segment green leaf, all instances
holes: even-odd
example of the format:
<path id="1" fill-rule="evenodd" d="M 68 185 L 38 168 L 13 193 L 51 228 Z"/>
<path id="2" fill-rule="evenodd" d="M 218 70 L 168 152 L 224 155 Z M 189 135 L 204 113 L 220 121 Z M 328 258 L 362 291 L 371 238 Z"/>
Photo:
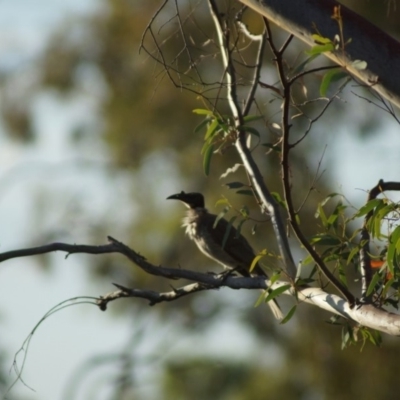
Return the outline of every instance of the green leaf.
<path id="1" fill-rule="evenodd" d="M 250 190 L 239 190 L 236 192 L 237 194 L 246 195 L 252 196 L 254 195 L 252 191 Z"/>
<path id="2" fill-rule="evenodd" d="M 244 122 L 249 122 L 256 121 L 262 119 L 264 119 L 264 117 L 260 115 L 256 116 L 258 115 L 248 115 L 243 118 Z"/>
<path id="3" fill-rule="evenodd" d="M 340 69 L 336 69 L 330 71 L 325 74 L 322 80 L 320 87 L 320 95 L 324 97 L 326 96 L 328 90 L 330 85 L 334 82 L 349 76 L 348 75 L 347 73 Z"/>
<path id="4" fill-rule="evenodd" d="M 205 138 L 203 138 L 207 141 L 208 139 L 213 137 L 219 125 L 218 120 L 216 119 L 214 119 L 209 125 L 207 130 L 205 134 Z"/>
<path id="5" fill-rule="evenodd" d="M 308 64 L 310 63 L 319 56 L 319 54 L 315 54 L 308 57 L 308 58 L 296 67 L 293 71 L 293 75 L 295 75 L 303 71 Z"/>
<path id="6" fill-rule="evenodd" d="M 387 261 L 387 265 L 389 269 L 392 274 L 394 273 L 394 260 L 396 256 L 396 246 L 392 243 L 388 245 L 386 260 Z"/>
<path id="7" fill-rule="evenodd" d="M 265 294 L 265 292 L 262 292 L 260 296 L 258 298 L 254 305 L 254 307 L 258 307 L 260 304 L 264 302 Z"/>
<path id="8" fill-rule="evenodd" d="M 214 116 L 214 113 L 212 111 L 205 109 L 194 109 L 193 112 L 194 113 L 198 115 L 201 115 Z"/>
<path id="9" fill-rule="evenodd" d="M 339 193 L 334 192 L 334 193 L 329 194 L 325 199 L 320 202 L 321 206 L 325 206 L 329 201 L 330 200 L 335 197 L 338 196 L 343 196 Z"/>
<path id="10" fill-rule="evenodd" d="M 382 199 L 373 199 L 369 201 L 368 201 L 364 206 L 360 208 L 358 212 L 355 214 L 353 218 L 357 218 L 367 214 L 373 209 L 383 202 Z"/>
<path id="11" fill-rule="evenodd" d="M 237 129 L 241 131 L 247 132 L 256 136 L 259 138 L 260 136 L 260 134 L 257 129 L 254 128 L 246 125 L 241 125 L 243 126 L 239 126 Z"/>
<path id="12" fill-rule="evenodd" d="M 229 205 L 229 202 L 227 198 L 223 197 L 224 198 L 219 199 L 215 204 L 216 207 L 222 205 Z"/>
<path id="13" fill-rule="evenodd" d="M 234 189 L 239 188 L 245 186 L 246 186 L 246 185 L 240 182 L 236 182 L 237 181 L 233 182 L 227 183 L 224 185 L 226 186 L 230 189 Z"/>
<path id="14" fill-rule="evenodd" d="M 318 204 L 317 211 L 315 214 L 315 218 L 320 218 L 321 221 L 324 227 L 327 228 L 328 226 L 328 221 L 324 210 L 321 204 Z"/>
<path id="15" fill-rule="evenodd" d="M 249 216 L 249 211 L 247 206 L 245 205 L 243 205 L 239 211 L 241 215 L 245 218 L 248 218 Z"/>
<path id="16" fill-rule="evenodd" d="M 379 272 L 376 272 L 373 277 L 368 287 L 366 294 L 366 296 L 370 296 L 373 292 L 377 284 L 381 278 Z"/>
<path id="17" fill-rule="evenodd" d="M 211 159 L 213 154 L 214 149 L 214 145 L 212 144 L 206 148 L 206 149 L 204 153 L 203 160 L 203 169 L 205 173 L 206 177 L 207 175 L 208 177 L 210 170 Z"/>
<path id="18" fill-rule="evenodd" d="M 289 284 L 278 287 L 277 289 L 271 291 L 268 295 L 265 300 L 266 303 L 272 300 L 281 294 L 293 287 Z"/>
<path id="19" fill-rule="evenodd" d="M 313 262 L 313 257 L 312 259 L 311 255 L 307 255 L 306 258 L 305 257 L 303 261 L 302 259 L 302 265 L 304 266 L 309 264 Z"/>
<path id="20" fill-rule="evenodd" d="M 360 249 L 358 246 L 356 247 L 355 247 L 351 250 L 347 259 L 347 265 L 350 264 L 350 263 L 353 259 L 358 253 Z"/>
<path id="21" fill-rule="evenodd" d="M 268 251 L 265 249 L 262 250 L 262 251 L 258 253 L 258 254 L 253 260 L 250 266 L 249 271 L 251 273 L 257 264 L 260 259 L 268 254 Z"/>
<path id="22" fill-rule="evenodd" d="M 276 281 L 278 281 L 280 279 L 281 275 L 280 273 L 275 273 L 271 276 L 270 281 L 272 286 Z"/>
<path id="23" fill-rule="evenodd" d="M 382 238 L 381 230 L 381 226 L 382 220 L 385 217 L 394 210 L 394 206 L 393 204 L 389 204 L 376 210 L 373 217 L 373 230 L 372 228 L 371 233 L 374 237 L 378 238 Z"/>
<path id="24" fill-rule="evenodd" d="M 280 323 L 280 324 L 284 324 L 288 322 L 293 316 L 297 308 L 297 307 L 295 304 L 289 311 L 287 314 Z"/>
<path id="25" fill-rule="evenodd" d="M 340 244 L 341 243 L 339 239 L 331 235 L 327 234 L 319 234 L 311 238 L 310 242 L 311 244 L 315 244 L 327 246 L 335 246 Z"/>
<path id="26" fill-rule="evenodd" d="M 199 124 L 198 124 L 194 130 L 194 133 L 197 133 L 205 127 L 210 121 L 207 117 L 206 119 L 205 119 Z"/>
<path id="27" fill-rule="evenodd" d="M 286 201 L 283 200 L 278 192 L 271 192 L 272 197 L 274 198 L 276 202 L 286 210 L 287 210 L 287 205 Z"/>
<path id="28" fill-rule="evenodd" d="M 306 54 L 310 56 L 322 54 L 322 53 L 334 51 L 334 46 L 333 42 L 332 42 L 321 45 L 316 45 L 306 51 Z"/>
<path id="29" fill-rule="evenodd" d="M 332 43 L 332 40 L 330 39 L 317 34 L 312 34 L 311 36 L 315 43 L 320 44 L 325 44 Z"/>

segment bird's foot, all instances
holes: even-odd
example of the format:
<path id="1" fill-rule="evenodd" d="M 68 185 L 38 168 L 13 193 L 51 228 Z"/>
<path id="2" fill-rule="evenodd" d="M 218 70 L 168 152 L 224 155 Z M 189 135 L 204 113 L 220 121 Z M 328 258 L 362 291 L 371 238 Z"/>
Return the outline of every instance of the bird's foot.
<path id="1" fill-rule="evenodd" d="M 222 278 L 222 282 L 225 282 L 227 278 L 232 277 L 230 276 L 235 276 L 238 269 L 239 268 L 228 268 L 230 269 L 226 269 L 217 275 Z"/>

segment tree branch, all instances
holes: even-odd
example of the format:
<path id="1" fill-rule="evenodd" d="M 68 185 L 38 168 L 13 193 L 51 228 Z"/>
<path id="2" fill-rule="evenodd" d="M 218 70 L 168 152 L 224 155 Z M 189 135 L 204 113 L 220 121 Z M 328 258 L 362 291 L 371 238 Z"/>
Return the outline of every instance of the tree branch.
<path id="1" fill-rule="evenodd" d="M 368 21 L 334 0 L 326 0 L 322 1 L 316 0 L 283 0 L 239 0 L 244 4 L 311 46 L 315 45 L 312 35 L 317 33 L 332 40 L 339 32 L 338 23 L 331 18 L 335 7 L 340 5 L 343 22 L 343 34 L 345 40 L 352 39 L 351 45 L 334 52 L 324 54 L 336 63 L 340 65 L 361 81 L 368 87 L 377 92 L 396 106 L 400 108 L 400 75 L 395 72 L 400 70 L 400 43 Z M 365 61 L 368 66 L 363 70 L 357 69 L 352 63 L 357 60 Z"/>
<path id="2" fill-rule="evenodd" d="M 311 256 L 321 271 L 326 277 L 347 300 L 353 306 L 355 302 L 355 298 L 349 291 L 331 272 L 309 242 L 304 236 L 296 219 L 296 213 L 291 192 L 289 160 L 289 152 L 292 147 L 289 142 L 290 130 L 291 129 L 290 118 L 291 82 L 287 77 L 284 69 L 283 56 L 282 51 L 277 49 L 274 44 L 268 20 L 264 18 L 267 34 L 267 39 L 274 55 L 279 77 L 283 91 L 282 118 L 282 146 L 281 161 L 283 188 L 285 199 L 287 206 L 290 224 L 298 240 Z"/>
<path id="3" fill-rule="evenodd" d="M 107 310 L 108 303 L 123 298 L 138 298 L 147 299 L 151 306 L 163 302 L 169 302 L 194 293 L 207 290 L 213 290 L 225 287 L 236 290 L 241 289 L 253 290 L 258 289 L 267 290 L 265 289 L 275 290 L 284 286 L 288 287 L 288 282 L 278 281 L 274 283 L 262 276 L 248 277 L 238 277 L 234 275 L 203 273 L 177 268 L 168 268 L 151 264 L 141 255 L 115 239 L 108 237 L 111 243 L 100 246 L 76 245 L 61 243 L 54 243 L 43 246 L 0 253 L 0 262 L 15 258 L 33 255 L 43 254 L 56 251 L 63 251 L 69 254 L 83 253 L 91 254 L 119 253 L 124 255 L 144 271 L 152 275 L 161 276 L 167 279 L 186 279 L 193 282 L 178 288 L 174 288 L 168 292 L 158 292 L 151 290 L 128 288 L 119 284 L 113 284 L 119 289 L 98 298 L 97 304 L 102 311 Z M 302 287 L 298 288 L 290 287 L 282 293 L 292 297 L 297 301 L 312 304 L 344 318 L 349 318 L 362 325 L 393 335 L 400 335 L 400 316 L 385 311 L 368 304 L 352 308 L 345 300 L 338 296 L 326 293 L 321 288 Z"/>
<path id="4" fill-rule="evenodd" d="M 297 269 L 293 259 L 278 205 L 265 184 L 261 173 L 245 141 L 245 132 L 241 131 L 240 127 L 244 124 L 243 115 L 240 109 L 236 91 L 232 88 L 227 94 L 229 104 L 234 117 L 235 125 L 238 130 L 238 136 L 235 145 L 244 165 L 254 189 L 262 203 L 261 208 L 262 212 L 270 216 L 277 240 L 284 267 L 288 277 L 294 282 L 297 273 Z M 234 81 L 234 68 L 232 60 L 227 50 L 228 46 L 222 27 L 215 4 L 213 0 L 209 0 L 214 22 L 217 32 L 222 60 L 226 73 L 228 89 Z"/>

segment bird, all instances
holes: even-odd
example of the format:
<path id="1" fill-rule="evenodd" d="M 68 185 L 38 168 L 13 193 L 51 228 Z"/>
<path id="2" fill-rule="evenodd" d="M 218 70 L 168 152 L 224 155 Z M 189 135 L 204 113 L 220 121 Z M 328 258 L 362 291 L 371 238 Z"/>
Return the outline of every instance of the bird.
<path id="1" fill-rule="evenodd" d="M 204 196 L 200 193 L 195 192 L 189 193 L 181 192 L 167 197 L 167 199 L 180 200 L 188 209 L 182 225 L 186 229 L 186 233 L 204 255 L 222 265 L 225 270 L 233 270 L 246 277 L 255 276 L 263 276 L 269 278 L 262 268 L 257 263 L 251 273 L 249 269 L 255 257 L 254 251 L 244 236 L 241 234 L 223 218 L 219 219 L 216 223 L 217 216 L 208 212 L 205 206 Z M 281 309 L 274 298 L 268 304 L 276 319 L 281 320 L 283 317 Z M 228 236 L 223 244 L 226 233 L 230 227 Z"/>

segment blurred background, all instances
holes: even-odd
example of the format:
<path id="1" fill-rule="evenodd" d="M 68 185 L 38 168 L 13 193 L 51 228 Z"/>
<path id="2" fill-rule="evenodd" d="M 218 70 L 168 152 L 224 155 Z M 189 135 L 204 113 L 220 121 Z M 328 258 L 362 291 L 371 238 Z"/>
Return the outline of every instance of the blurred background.
<path id="1" fill-rule="evenodd" d="M 191 110 L 205 107 L 202 101 L 191 93 L 175 89 L 157 64 L 139 48 L 144 30 L 157 9 L 157 2 L 122 0 L 3 0 L 0 4 L 0 252 L 55 242 L 101 245 L 109 234 L 134 248 L 154 264 L 206 270 L 220 269 L 201 256 L 179 226 L 184 208 L 165 198 L 181 190 L 205 192 L 209 210 L 216 213 L 215 201 L 225 195 L 237 209 L 245 203 L 257 220 L 257 205 L 245 196 L 238 196 L 224 187 L 220 175 L 238 160 L 233 150 L 213 160 L 211 177 L 204 176 L 200 152 L 204 132 L 193 133 L 200 120 Z M 16 384 L 6 398 L 18 400 L 133 399 L 300 399 L 305 400 L 354 399 L 397 399 L 397 365 L 400 354 L 398 339 L 385 336 L 382 348 L 354 346 L 341 351 L 341 328 L 326 324 L 331 315 L 304 304 L 294 318 L 284 326 L 277 325 L 266 306 L 253 307 L 259 293 L 223 290 L 193 295 L 176 302 L 149 307 L 145 301 L 130 298 L 111 304 L 106 313 L 86 304 L 69 307 L 47 319 L 35 333 L 28 349 L 21 382 Z M 349 205 L 359 208 L 365 201 L 367 191 L 380 180 L 399 180 L 400 127 L 390 115 L 352 94 L 359 87 L 350 85 L 298 149 L 292 161 L 300 196 L 306 193 L 318 167 L 323 174 L 304 210 L 305 230 L 312 234 L 318 227 L 314 215 L 316 202 L 335 191 L 345 195 Z M 3 262 L 0 271 L 0 394 L 4 394 L 17 375 L 12 367 L 15 354 L 43 315 L 61 301 L 80 296 L 98 296 L 113 290 L 112 281 L 127 286 L 169 291 L 171 283 L 147 276 L 119 255 L 90 256 L 56 253 Z M 393 36 L 400 38 L 400 1 L 342 1 Z M 269 237 L 268 250 L 275 250 L 268 223 L 258 224 L 256 235 L 250 236 L 254 224 L 248 222 L 241 229 L 258 251 L 264 248 Z M 279 174 L 275 159 L 262 156 L 260 160 L 268 184 L 279 192 Z M 203 27 L 210 23 L 206 8 L 197 7 L 196 21 Z M 167 55 L 178 54 L 180 41 L 169 40 L 164 48 Z M 293 303 L 291 299 L 281 299 L 286 312 Z M 274 74 L 273 69 L 263 71 L 266 82 Z M 180 2 L 188 11 L 196 2 Z M 303 49 L 301 43 L 292 52 L 294 58 Z M 25 352 L 17 356 L 20 369 Z M 163 30 L 155 32 L 162 40 Z"/>

